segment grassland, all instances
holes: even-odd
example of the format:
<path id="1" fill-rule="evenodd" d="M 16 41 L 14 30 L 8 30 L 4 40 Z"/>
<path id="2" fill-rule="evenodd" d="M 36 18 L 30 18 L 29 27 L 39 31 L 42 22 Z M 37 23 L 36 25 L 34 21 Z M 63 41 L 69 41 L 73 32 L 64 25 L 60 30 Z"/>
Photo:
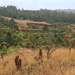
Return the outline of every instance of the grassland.
<path id="1" fill-rule="evenodd" d="M 22 20 L 14 19 L 14 20 L 18 26 L 28 27 L 27 26 L 27 24 L 30 23 L 42 24 L 46 24 L 47 25 L 48 24 L 49 26 L 49 23 L 43 22 L 39 22 L 27 20 Z M 13 18 L 2 16 L 0 16 L 1 17 L 8 21 L 12 19 Z"/>
<path id="2" fill-rule="evenodd" d="M 29 49 L 25 48 L 21 48 L 19 49 L 15 52 L 14 52 L 9 55 L 4 56 L 4 60 L 0 59 L 0 75 L 75 75 L 75 50 L 73 49 L 72 48 L 70 56 L 69 54 L 69 49 L 67 48 L 59 48 L 55 51 L 52 53 L 51 58 L 47 59 L 46 54 L 46 50 L 43 50 L 43 62 L 41 62 L 38 58 L 38 50 Z M 17 72 L 16 67 L 14 61 L 16 55 L 19 55 L 22 60 L 22 66 L 20 70 L 18 71 Z"/>

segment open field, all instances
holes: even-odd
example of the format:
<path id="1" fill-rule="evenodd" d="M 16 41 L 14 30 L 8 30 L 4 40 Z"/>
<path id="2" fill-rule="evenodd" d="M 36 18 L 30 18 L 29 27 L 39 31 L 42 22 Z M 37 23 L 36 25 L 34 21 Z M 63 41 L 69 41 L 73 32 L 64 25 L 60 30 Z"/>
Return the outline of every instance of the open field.
<path id="1" fill-rule="evenodd" d="M 22 20 L 14 19 L 16 23 L 18 26 L 22 26 L 27 27 L 27 23 L 31 23 L 42 24 L 51 25 L 49 23 L 43 22 L 39 22 L 27 20 Z M 12 19 L 13 18 L 8 17 L 0 16 L 1 17 L 8 21 Z"/>
<path id="2" fill-rule="evenodd" d="M 43 51 L 43 62 L 41 62 L 38 58 L 38 50 L 29 49 L 25 48 L 21 48 L 16 51 L 18 52 L 14 52 L 9 55 L 5 56 L 4 55 L 4 59 L 3 61 L 0 57 L 0 75 L 75 75 L 75 50 L 73 49 L 72 48 L 71 53 L 69 56 L 69 50 L 66 48 L 59 48 L 54 52 L 52 53 L 51 58 L 47 59 L 46 54 L 46 50 Z M 20 70 L 18 71 L 17 72 L 16 67 L 14 61 L 16 55 L 19 55 L 22 60 L 22 66 Z"/>

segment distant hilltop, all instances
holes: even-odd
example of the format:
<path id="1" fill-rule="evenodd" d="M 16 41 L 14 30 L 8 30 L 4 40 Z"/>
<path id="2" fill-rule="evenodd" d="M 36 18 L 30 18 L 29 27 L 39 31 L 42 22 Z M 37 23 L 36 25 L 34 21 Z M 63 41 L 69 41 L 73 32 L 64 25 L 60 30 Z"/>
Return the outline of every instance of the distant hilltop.
<path id="1" fill-rule="evenodd" d="M 21 27 L 21 26 L 26 27 L 27 27 L 28 24 L 33 25 L 42 26 L 47 25 L 49 27 L 53 27 L 53 25 L 45 22 L 39 22 L 27 20 L 22 20 L 14 19 L 14 21 L 15 21 L 17 25 Z M 1 17 L 8 21 L 12 19 L 13 18 L 8 17 L 0 16 Z"/>

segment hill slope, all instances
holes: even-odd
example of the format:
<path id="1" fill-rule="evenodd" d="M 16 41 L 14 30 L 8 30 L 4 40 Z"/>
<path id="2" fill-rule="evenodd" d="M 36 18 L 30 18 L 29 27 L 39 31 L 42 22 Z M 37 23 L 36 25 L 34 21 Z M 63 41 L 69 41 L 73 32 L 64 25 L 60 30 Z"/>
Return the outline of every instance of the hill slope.
<path id="1" fill-rule="evenodd" d="M 49 23 L 43 22 L 39 22 L 27 20 L 22 20 L 14 19 L 16 23 L 18 26 L 22 26 L 27 27 L 27 24 L 30 23 L 42 24 L 51 25 Z M 13 18 L 8 17 L 0 16 L 1 17 L 8 21 L 12 19 Z"/>

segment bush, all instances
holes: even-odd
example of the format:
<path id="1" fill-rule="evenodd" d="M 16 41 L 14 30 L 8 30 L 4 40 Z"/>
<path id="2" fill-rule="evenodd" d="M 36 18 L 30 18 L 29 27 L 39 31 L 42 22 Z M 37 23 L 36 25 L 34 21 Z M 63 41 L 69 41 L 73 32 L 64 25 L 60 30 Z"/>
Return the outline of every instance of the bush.
<path id="1" fill-rule="evenodd" d="M 18 46 L 17 44 L 16 49 L 21 48 L 23 47 L 19 45 Z"/>
<path id="2" fill-rule="evenodd" d="M 3 54 L 7 54 L 8 52 L 7 46 L 3 45 L 1 51 Z"/>

